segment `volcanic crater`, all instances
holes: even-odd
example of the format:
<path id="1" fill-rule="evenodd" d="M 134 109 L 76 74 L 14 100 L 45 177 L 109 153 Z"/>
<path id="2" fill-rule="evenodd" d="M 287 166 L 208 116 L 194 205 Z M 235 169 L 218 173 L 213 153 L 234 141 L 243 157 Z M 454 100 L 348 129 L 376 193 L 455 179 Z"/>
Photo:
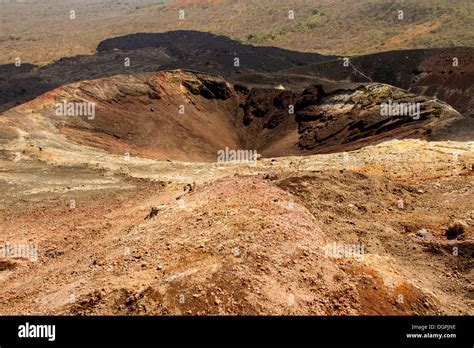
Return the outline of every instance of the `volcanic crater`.
<path id="1" fill-rule="evenodd" d="M 473 64 L 467 64 L 444 79 L 439 77 L 450 51 L 467 61 L 472 48 L 397 51 L 353 58 L 351 67 L 343 68 L 339 57 L 300 53 L 265 47 L 256 48 L 210 34 L 179 31 L 159 34 L 138 34 L 103 41 L 95 55 L 67 58 L 46 66 L 1 67 L 0 120 L 0 237 L 12 244 L 35 243 L 38 253 L 36 261 L 23 257 L 0 259 L 0 314 L 233 315 L 289 314 L 338 315 L 472 314 L 473 194 L 474 152 L 469 75 Z M 218 163 L 218 152 L 226 148 L 255 150 L 261 155 L 255 163 Z M 381 104 L 388 101 L 419 104 L 421 113 L 416 117 L 381 114 Z M 364 253 L 356 258 L 330 254 L 328 246 L 355 246 Z M 85 115 L 65 115 L 57 105 L 94 105 Z M 253 63 L 238 69 L 228 64 L 237 55 Z M 123 57 L 140 62 L 124 72 Z"/>

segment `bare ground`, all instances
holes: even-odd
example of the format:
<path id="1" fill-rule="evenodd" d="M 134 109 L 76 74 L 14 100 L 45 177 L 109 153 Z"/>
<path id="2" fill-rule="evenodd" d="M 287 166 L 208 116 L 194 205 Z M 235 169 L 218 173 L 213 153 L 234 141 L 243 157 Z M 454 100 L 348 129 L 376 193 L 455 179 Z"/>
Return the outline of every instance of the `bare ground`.
<path id="1" fill-rule="evenodd" d="M 0 314 L 176 314 L 180 315 L 231 314 L 317 314 L 321 315 L 394 314 L 473 314 L 472 285 L 473 221 L 473 143 L 404 140 L 388 142 L 348 153 L 260 160 L 256 166 L 154 161 L 133 157 L 127 162 L 112 154 L 102 157 L 100 162 L 84 165 L 80 150 L 77 157 L 48 154 L 48 164 L 41 158 L 25 157 L 16 163 L 12 161 L 13 152 L 2 152 L 0 186 L 2 193 L 0 234 L 5 244 L 38 244 L 38 261 L 25 258 L 0 258 Z M 334 258 L 325 253 L 325 247 L 334 243 L 364 245 L 363 257 Z M 457 221 L 463 226 L 458 236 L 445 235 Z M 81 151 L 97 151 L 82 146 Z"/>

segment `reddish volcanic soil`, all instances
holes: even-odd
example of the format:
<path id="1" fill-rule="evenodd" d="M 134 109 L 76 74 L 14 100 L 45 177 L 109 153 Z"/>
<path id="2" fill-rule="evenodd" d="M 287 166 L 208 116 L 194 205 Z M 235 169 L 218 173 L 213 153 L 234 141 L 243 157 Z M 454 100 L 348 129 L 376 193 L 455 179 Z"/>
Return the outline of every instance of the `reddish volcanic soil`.
<path id="1" fill-rule="evenodd" d="M 51 190 L 45 185 L 39 194 L 17 194 L 17 199 L 0 211 L 3 223 L 1 233 L 6 243 L 39 243 L 38 262 L 22 259 L 3 259 L 2 264 L 2 314 L 317 314 L 321 315 L 366 314 L 472 314 L 469 292 L 472 278 L 473 226 L 472 206 L 473 170 L 466 167 L 467 156 L 462 154 L 456 167 L 445 154 L 434 155 L 433 147 L 423 143 L 402 143 L 351 154 L 348 163 L 333 155 L 323 158 L 266 160 L 246 175 L 239 174 L 241 167 L 227 168 L 227 177 L 191 185 L 134 179 L 103 173 L 87 174 L 78 170 L 67 183 L 61 184 L 60 179 L 49 176 L 49 186 L 53 181 L 65 191 Z M 325 254 L 325 247 L 334 243 L 362 244 L 366 249 L 362 258 L 333 258 Z M 461 234 L 452 240 L 445 234 L 458 220 L 464 226 Z M 101 177 L 118 179 L 119 186 L 93 186 Z M 426 165 L 415 160 L 416 155 L 404 154 L 403 149 L 415 149 L 424 156 Z M 169 163 L 169 169 L 186 176 L 186 171 Z M 436 160 L 436 167 L 429 171 L 427 164 Z M 67 206 L 70 198 L 75 198 L 75 208 Z M 418 235 L 425 228 L 430 238 Z M 454 148 L 437 146 L 443 152 Z"/>
<path id="2" fill-rule="evenodd" d="M 342 90 L 325 90 L 321 85 L 309 85 L 304 90 L 249 88 L 228 83 L 221 77 L 179 70 L 91 80 L 63 86 L 2 114 L 0 120 L 0 245 L 34 244 L 38 247 L 37 259 L 0 255 L 0 314 L 133 314 L 194 315 L 219 314 L 418 315 L 473 314 L 472 291 L 474 142 L 457 140 L 452 124 L 465 118 L 443 102 L 378 83 L 356 84 Z M 420 119 L 380 116 L 380 102 L 387 99 L 421 102 L 422 112 Z M 217 150 L 227 148 L 257 150 L 262 156 L 254 163 L 217 163 Z M 95 102 L 95 118 L 55 115 L 55 102 Z M 451 131 L 451 141 L 432 141 L 433 137 Z M 345 248 L 345 254 L 330 253 L 332 246 Z M 296 113 L 287 113 L 292 104 Z"/>

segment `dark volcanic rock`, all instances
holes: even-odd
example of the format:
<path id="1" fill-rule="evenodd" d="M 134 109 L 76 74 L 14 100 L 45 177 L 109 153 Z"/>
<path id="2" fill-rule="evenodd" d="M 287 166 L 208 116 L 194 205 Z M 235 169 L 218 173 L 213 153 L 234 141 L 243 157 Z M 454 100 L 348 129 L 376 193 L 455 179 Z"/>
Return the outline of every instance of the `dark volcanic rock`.
<path id="1" fill-rule="evenodd" d="M 466 116 L 474 116 L 474 63 L 474 47 L 451 47 L 449 48 L 421 49 L 400 50 L 377 53 L 350 58 L 351 66 L 345 67 L 342 60 L 335 60 L 318 64 L 311 64 L 298 67 L 285 71 L 289 75 L 304 76 L 337 81 L 348 80 L 355 82 L 379 82 L 389 84 L 419 94 L 436 97 L 446 102 Z"/>
<path id="2" fill-rule="evenodd" d="M 0 111 L 6 110 L 59 86 L 79 81 L 95 79 L 117 75 L 180 69 L 200 71 L 224 76 L 232 82 L 234 77 L 253 72 L 274 72 L 308 64 L 330 60 L 336 57 L 312 53 L 302 53 L 270 47 L 258 47 L 242 44 L 226 37 L 195 31 L 173 31 L 164 33 L 142 33 L 109 39 L 99 43 L 96 55 L 64 58 L 44 67 L 39 68 L 25 63 L 19 68 L 9 65 L 0 66 Z M 225 89 L 212 85 L 199 91 L 210 98 L 226 98 Z M 240 66 L 234 67 L 234 58 L 239 58 Z M 130 62 L 130 66 L 125 66 L 126 57 Z"/>
<path id="3" fill-rule="evenodd" d="M 324 92 L 322 86 L 320 85 L 312 85 L 314 86 L 310 86 L 304 90 L 301 96 L 301 97 L 295 105 L 295 111 L 299 111 L 307 107 L 307 106 L 314 105 L 318 104 L 319 100 L 324 96 Z"/>
<path id="4" fill-rule="evenodd" d="M 249 45 L 244 45 L 239 42 L 226 37 L 203 32 L 188 30 L 179 30 L 162 33 L 140 33 L 104 40 L 97 47 L 97 52 L 112 52 L 116 50 L 128 51 L 146 48 L 160 48 L 166 50 L 169 55 L 189 64 L 194 64 L 202 69 L 206 66 L 212 65 L 214 71 L 206 71 L 227 75 L 215 70 L 216 65 L 229 71 L 234 70 L 234 58 L 239 58 L 241 64 L 237 70 L 278 71 L 288 67 L 293 67 L 330 60 L 336 58 L 335 56 L 325 56 L 320 54 L 291 51 L 273 47 L 261 47 Z M 178 68 L 190 68 L 182 66 Z"/>

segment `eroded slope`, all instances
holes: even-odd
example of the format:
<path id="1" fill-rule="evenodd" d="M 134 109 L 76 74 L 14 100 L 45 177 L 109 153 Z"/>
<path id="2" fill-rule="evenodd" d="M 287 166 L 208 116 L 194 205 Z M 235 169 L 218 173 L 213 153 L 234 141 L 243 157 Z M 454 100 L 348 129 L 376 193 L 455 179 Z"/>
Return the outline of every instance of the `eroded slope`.
<path id="1" fill-rule="evenodd" d="M 114 155 L 104 156 L 98 170 L 85 167 L 52 167 L 26 158 L 6 166 L 1 179 L 4 190 L 14 184 L 16 189 L 3 201 L 0 209 L 2 238 L 9 243 L 38 243 L 38 259 L 1 258 L 0 278 L 3 285 L 0 298 L 2 314 L 170 314 L 178 315 L 233 314 L 316 314 L 320 315 L 391 314 L 472 314 L 472 255 L 473 249 L 472 180 L 473 146 L 461 143 L 430 143 L 415 139 L 385 143 L 350 153 L 348 158 L 335 154 L 262 160 L 254 167 L 210 164 L 194 165 L 156 161 L 146 164 L 133 156 L 127 165 L 128 176 L 119 169 L 110 168 Z M 365 246 L 362 256 L 337 258 L 326 253 L 325 248 L 333 243 Z M 447 233 L 457 224 L 464 226 L 458 235 Z M 76 199 L 72 209 L 70 199 Z"/>
<path id="2" fill-rule="evenodd" d="M 302 91 L 254 88 L 231 84 L 217 76 L 178 70 L 164 72 L 141 74 L 135 76 L 123 75 L 67 85 L 51 91 L 30 102 L 4 113 L 1 122 L 2 141 L 9 152 L 44 152 L 38 156 L 47 160 L 47 152 L 56 150 L 63 151 L 79 144 L 104 150 L 122 156 L 127 154 L 164 160 L 216 161 L 218 151 L 227 147 L 231 149 L 256 150 L 265 157 L 322 153 L 352 150 L 391 139 L 414 138 L 428 139 L 447 130 L 452 122 L 463 117 L 448 105 L 438 100 L 412 94 L 388 85 L 371 83 L 326 93 L 321 85 L 310 85 Z M 419 117 L 401 116 L 381 116 L 380 104 L 389 100 L 402 103 L 420 103 Z M 94 105 L 94 115 L 67 115 L 58 111 L 58 105 L 84 105 Z"/>

